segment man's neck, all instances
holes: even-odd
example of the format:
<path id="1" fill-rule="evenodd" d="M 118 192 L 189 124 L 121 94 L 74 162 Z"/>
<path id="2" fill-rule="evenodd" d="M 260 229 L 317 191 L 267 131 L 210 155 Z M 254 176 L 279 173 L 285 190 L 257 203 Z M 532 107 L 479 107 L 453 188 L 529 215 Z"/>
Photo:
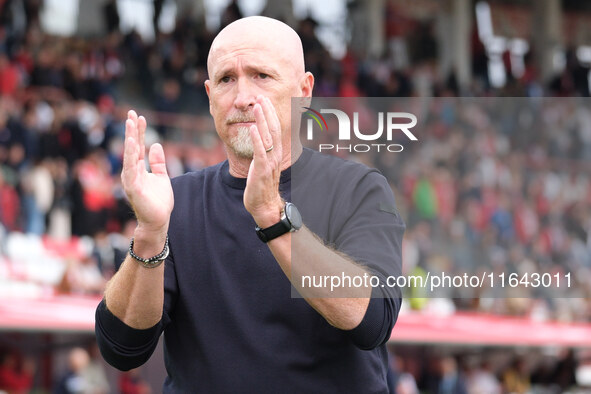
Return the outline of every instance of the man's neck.
<path id="1" fill-rule="evenodd" d="M 230 175 L 237 178 L 247 178 L 252 159 L 238 157 L 235 153 L 228 149 L 227 151 L 228 155 L 229 169 Z M 300 156 L 302 152 L 302 146 L 298 143 L 289 150 L 283 152 L 283 158 L 280 167 L 282 171 L 290 167 Z"/>

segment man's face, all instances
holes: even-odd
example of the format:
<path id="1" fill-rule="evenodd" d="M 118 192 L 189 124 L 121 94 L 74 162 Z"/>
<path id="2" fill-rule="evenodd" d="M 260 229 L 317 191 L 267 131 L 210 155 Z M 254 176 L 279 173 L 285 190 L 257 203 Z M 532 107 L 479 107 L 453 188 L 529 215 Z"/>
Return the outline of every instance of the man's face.
<path id="1" fill-rule="evenodd" d="M 253 110 L 258 94 L 268 97 L 274 106 L 281 125 L 283 145 L 288 144 L 290 140 L 291 118 L 291 98 L 302 95 L 301 87 L 302 75 L 298 75 L 287 55 L 290 51 L 280 51 L 267 42 L 256 42 L 246 43 L 240 39 L 232 41 L 226 40 L 227 44 L 219 47 L 210 57 L 209 68 L 209 80 L 205 83 L 210 102 L 210 112 L 213 116 L 217 132 L 225 145 L 239 158 L 252 159 L 253 149 L 248 128 L 255 123 Z"/>

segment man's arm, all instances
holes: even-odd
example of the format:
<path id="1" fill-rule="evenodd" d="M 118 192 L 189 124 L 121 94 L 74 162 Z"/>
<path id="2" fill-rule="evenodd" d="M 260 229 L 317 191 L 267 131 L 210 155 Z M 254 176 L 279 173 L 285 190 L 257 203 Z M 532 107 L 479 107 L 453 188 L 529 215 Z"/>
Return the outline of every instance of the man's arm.
<path id="1" fill-rule="evenodd" d="M 367 267 L 354 261 L 351 257 L 328 246 L 305 226 L 295 233 L 289 233 L 269 241 L 268 245 L 276 260 L 294 287 L 309 304 L 333 326 L 346 331 L 353 342 L 362 349 L 371 349 L 384 343 L 389 337 L 398 315 L 401 302 L 399 289 L 387 287 L 385 276 L 399 274 L 400 254 L 399 244 L 404 226 L 402 222 L 390 213 L 376 212 L 374 218 L 382 214 L 383 222 L 376 225 L 375 234 L 363 234 L 364 230 L 358 231 L 354 236 L 352 232 L 344 236 L 351 256 L 359 255 L 361 262 L 380 262 L 379 267 Z M 353 281 L 359 281 L 360 286 L 347 284 L 342 278 L 349 278 Z M 372 256 L 367 255 L 368 248 L 381 249 Z M 378 245 L 375 239 L 388 240 Z M 375 280 L 369 278 L 378 279 L 378 284 L 372 286 Z M 363 244 L 369 237 L 374 240 Z M 350 237 L 360 237 L 353 242 Z M 321 285 L 311 285 L 312 281 Z"/>
<path id="2" fill-rule="evenodd" d="M 134 111 L 130 111 L 126 123 L 125 146 L 123 168 L 121 176 L 124 189 L 138 220 L 138 225 L 134 234 L 134 253 L 143 258 L 150 258 L 160 253 L 164 247 L 171 213 L 174 203 L 171 183 L 166 170 L 164 153 L 161 145 L 155 143 L 149 151 L 150 174 L 145 167 L 145 148 L 144 141 L 146 122 L 143 117 L 138 117 Z M 128 255 L 119 270 L 107 285 L 103 301 L 97 309 L 97 320 L 95 326 L 103 354 L 116 352 L 124 357 L 128 353 L 120 348 L 116 351 L 112 349 L 126 345 L 117 344 L 117 339 L 123 339 L 118 331 L 118 324 L 122 323 L 132 329 L 147 330 L 157 340 L 160 333 L 155 328 L 162 318 L 164 298 L 164 263 L 155 268 L 147 268 Z M 150 338 L 147 342 L 154 342 L 154 338 Z"/>
<path id="3" fill-rule="evenodd" d="M 372 288 L 363 286 L 344 289 L 340 288 L 331 290 L 330 286 L 313 287 L 303 288 L 301 279 L 303 275 L 314 276 L 318 278 L 331 277 L 340 277 L 344 274 L 350 277 L 362 277 L 370 274 L 365 268 L 357 264 L 346 256 L 324 245 L 309 229 L 304 226 L 297 233 L 289 233 L 268 242 L 270 249 L 284 272 L 294 286 L 314 309 L 318 311 L 332 326 L 345 330 L 350 330 L 358 326 L 365 315 L 371 296 Z M 296 264 L 291 263 L 296 260 Z"/>
<path id="4" fill-rule="evenodd" d="M 340 170 L 348 175 L 347 186 L 339 189 L 342 194 L 336 194 L 329 205 L 333 215 L 323 214 L 322 222 L 312 219 L 308 203 L 327 196 L 309 195 L 317 189 L 319 180 L 342 179 L 332 171 L 330 176 L 321 176 L 306 188 L 306 199 L 301 195 L 292 196 L 296 204 L 303 203 L 302 208 L 313 229 L 320 223 L 333 229 L 325 234 L 326 240 L 318 238 L 310 229 L 304 228 L 296 233 L 287 234 L 291 239 L 291 245 L 276 245 L 282 250 L 275 255 L 280 265 L 288 264 L 291 272 L 290 279 L 295 289 L 334 326 L 344 329 L 350 328 L 342 325 L 356 306 L 354 302 L 367 300 L 367 309 L 359 311 L 361 322 L 345 332 L 357 346 L 363 349 L 371 349 L 387 341 L 397 318 L 401 302 L 400 288 L 389 286 L 387 277 L 401 275 L 401 243 L 404 230 L 404 223 L 394 209 L 394 197 L 385 178 L 375 171 L 364 170 L 355 164 Z M 285 253 L 287 247 L 292 249 L 282 258 L 278 253 Z M 315 254 L 314 250 L 323 250 L 328 253 Z M 342 321 L 331 320 L 331 314 Z M 272 240 L 271 251 L 276 248 Z M 311 211 L 319 214 L 319 208 Z M 331 220 L 328 224 L 323 220 Z"/>
<path id="5" fill-rule="evenodd" d="M 143 117 L 138 117 L 134 111 L 129 111 L 126 129 L 123 168 L 121 176 L 123 187 L 137 218 L 138 224 L 134 234 L 134 253 L 143 258 L 149 258 L 163 251 L 174 201 L 171 183 L 166 170 L 164 153 L 161 144 L 153 144 L 149 153 L 150 174 L 145 167 L 145 147 L 144 143 L 146 122 Z M 133 328 L 144 329 L 154 326 L 161 319 L 164 299 L 164 265 L 154 268 L 146 268 L 128 255 L 117 273 L 106 286 L 105 297 L 106 305 L 109 310 L 126 324 Z"/>
<path id="6" fill-rule="evenodd" d="M 383 297 L 378 299 L 372 299 L 372 288 L 370 285 L 350 288 L 340 288 L 335 292 L 330 292 L 328 287 L 303 289 L 299 284 L 302 275 L 337 276 L 363 277 L 374 273 L 344 255 L 324 245 L 314 234 L 304 227 L 298 233 L 289 233 L 270 241 L 268 245 L 285 274 L 313 308 L 319 312 L 331 325 L 343 330 L 353 330 L 361 325 L 366 317 L 374 320 L 366 324 L 373 326 L 392 327 L 397 316 L 400 301 L 386 298 L 389 294 L 373 294 Z M 281 161 L 283 157 L 280 125 L 274 109 L 267 98 L 259 98 L 254 109 L 257 125 L 250 128 L 254 151 L 254 157 L 249 171 L 244 199 L 245 207 L 251 214 L 259 227 L 266 228 L 278 222 L 283 204 L 278 191 L 278 185 Z M 273 139 L 274 149 L 268 152 L 264 145 L 263 141 Z M 384 327 L 380 335 L 390 335 Z M 370 310 L 372 316 L 367 316 Z M 294 259 L 298 264 L 293 264 Z"/>
<path id="7" fill-rule="evenodd" d="M 147 329 L 158 323 L 162 317 L 164 298 L 164 263 L 155 268 L 147 268 L 138 263 L 135 259 L 128 255 L 118 271 L 106 286 L 105 297 L 106 306 L 113 314 L 130 327 L 138 329 Z M 166 233 L 145 233 L 139 227 L 134 233 L 134 253 L 141 257 L 148 258 L 156 255 L 162 251 L 165 243 Z"/>

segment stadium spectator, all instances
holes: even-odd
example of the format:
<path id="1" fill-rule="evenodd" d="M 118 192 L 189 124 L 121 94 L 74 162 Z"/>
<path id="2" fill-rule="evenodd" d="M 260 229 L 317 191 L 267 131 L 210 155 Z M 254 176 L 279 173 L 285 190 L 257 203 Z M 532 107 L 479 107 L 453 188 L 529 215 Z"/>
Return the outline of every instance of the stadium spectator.
<path id="1" fill-rule="evenodd" d="M 441 377 L 438 385 L 437 394 L 468 394 L 465 378 L 459 369 L 455 358 L 451 356 L 447 356 L 440 359 Z"/>
<path id="2" fill-rule="evenodd" d="M 110 33 L 114 32 L 119 31 L 120 22 L 120 18 L 119 14 L 116 0 L 108 0 L 103 7 L 103 14 L 107 31 Z"/>
<path id="3" fill-rule="evenodd" d="M 407 370 L 406 360 L 400 358 L 396 358 L 397 370 L 398 368 L 395 387 L 395 392 L 401 394 L 418 394 L 419 391 L 416 380 L 414 376 L 411 372 Z"/>
<path id="4" fill-rule="evenodd" d="M 21 229 L 19 221 L 20 208 L 21 206 L 19 197 L 15 187 L 7 182 L 4 173 L 0 167 L 0 223 L 9 231 L 16 231 Z"/>
<path id="5" fill-rule="evenodd" d="M 35 164 L 28 172 L 22 181 L 22 197 L 21 199 L 24 203 L 23 209 L 25 210 L 26 214 L 25 232 L 39 235 L 40 236 L 44 234 L 46 230 L 46 217 L 53 203 L 53 199 L 55 194 L 52 175 L 50 170 L 51 164 L 49 158 Z"/>
<path id="6" fill-rule="evenodd" d="M 93 235 L 97 232 L 106 228 L 109 210 L 115 206 L 115 201 L 113 193 L 114 187 L 114 180 L 111 175 L 110 167 L 104 151 L 100 150 L 95 150 L 78 162 L 73 173 L 75 183 L 79 189 L 79 193 L 74 201 L 73 222 L 73 233 L 79 235 Z"/>
<path id="7" fill-rule="evenodd" d="M 558 386 L 563 391 L 573 387 L 576 385 L 576 379 L 575 374 L 577 363 L 574 350 L 572 349 L 563 349 L 561 353 L 560 358 L 551 376 L 552 383 Z"/>
<path id="8" fill-rule="evenodd" d="M 500 394 L 502 390 L 501 384 L 492 369 L 491 363 L 487 359 L 480 361 L 480 365 L 475 366 L 468 372 L 466 385 L 467 389 L 470 394 Z"/>
<path id="9" fill-rule="evenodd" d="M 33 386 L 33 379 L 35 371 L 35 365 L 33 361 L 27 358 L 24 358 L 17 353 L 9 350 L 0 352 L 0 391 L 5 389 L 8 393 L 15 394 L 24 394 L 29 392 Z"/>
<path id="10" fill-rule="evenodd" d="M 10 95 L 14 95 L 19 87 L 20 83 L 20 73 L 17 66 L 11 62 L 7 55 L 1 52 L 0 53 L 0 96 L 4 95 L 8 96 Z"/>
<path id="11" fill-rule="evenodd" d="M 58 288 L 60 292 L 69 294 L 92 295 L 100 295 L 104 288 L 106 281 L 99 268 L 97 261 L 93 255 L 69 259 L 63 278 Z"/>
<path id="12" fill-rule="evenodd" d="M 120 375 L 119 382 L 119 389 L 121 394 L 150 394 L 151 390 L 149 386 L 140 375 L 140 368 L 136 368 L 129 371 L 124 372 Z"/>
<path id="13" fill-rule="evenodd" d="M 86 348 L 89 355 L 89 362 L 82 374 L 87 382 L 89 389 L 86 391 L 90 394 L 107 394 L 111 392 L 106 374 L 105 368 L 101 358 L 97 344 L 94 341 Z"/>
<path id="14" fill-rule="evenodd" d="M 502 379 L 503 388 L 504 392 L 523 394 L 530 392 L 531 388 L 530 377 L 526 362 L 523 358 L 516 358 L 509 367 L 503 372 Z"/>
<path id="15" fill-rule="evenodd" d="M 243 17 L 243 14 L 236 0 L 232 0 L 225 8 L 222 13 L 220 19 L 221 19 L 220 23 L 220 27 L 222 29 L 231 23 Z"/>
<path id="16" fill-rule="evenodd" d="M 58 380 L 53 392 L 55 394 L 80 394 L 93 392 L 91 386 L 84 373 L 90 362 L 90 358 L 88 352 L 84 349 L 79 347 L 71 350 L 68 355 L 68 369 L 61 376 Z"/>

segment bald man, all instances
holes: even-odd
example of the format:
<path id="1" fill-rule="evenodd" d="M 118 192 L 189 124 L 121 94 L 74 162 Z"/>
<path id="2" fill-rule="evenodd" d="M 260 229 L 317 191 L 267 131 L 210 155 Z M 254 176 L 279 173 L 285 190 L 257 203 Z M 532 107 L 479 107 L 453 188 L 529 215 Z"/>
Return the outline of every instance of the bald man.
<path id="1" fill-rule="evenodd" d="M 302 148 L 299 138 L 299 119 L 291 119 L 291 97 L 311 98 L 315 78 L 305 70 L 301 40 L 291 27 L 266 17 L 248 17 L 224 27 L 212 44 L 207 62 L 209 78 L 205 85 L 215 126 L 229 157 L 223 163 L 169 180 L 162 147 L 156 143 L 149 149 L 150 174 L 144 168 L 145 119 L 131 110 L 127 121 L 122 182 L 138 221 L 128 257 L 108 285 L 95 317 L 97 338 L 104 358 L 116 368 L 127 370 L 143 364 L 152 353 L 163 331 L 168 376 L 164 384 L 164 392 L 234 393 L 239 392 L 268 393 L 286 392 L 309 393 L 386 393 L 387 354 L 385 347 L 400 307 L 399 289 L 383 286 L 330 288 L 323 286 L 308 289 L 300 282 L 304 275 L 342 274 L 352 277 L 376 276 L 383 285 L 387 273 L 400 273 L 400 247 L 404 225 L 394 208 L 394 198 L 386 180 L 374 170 Z M 306 182 L 291 185 L 291 173 L 302 175 Z M 292 285 L 303 298 L 291 298 Z"/>

